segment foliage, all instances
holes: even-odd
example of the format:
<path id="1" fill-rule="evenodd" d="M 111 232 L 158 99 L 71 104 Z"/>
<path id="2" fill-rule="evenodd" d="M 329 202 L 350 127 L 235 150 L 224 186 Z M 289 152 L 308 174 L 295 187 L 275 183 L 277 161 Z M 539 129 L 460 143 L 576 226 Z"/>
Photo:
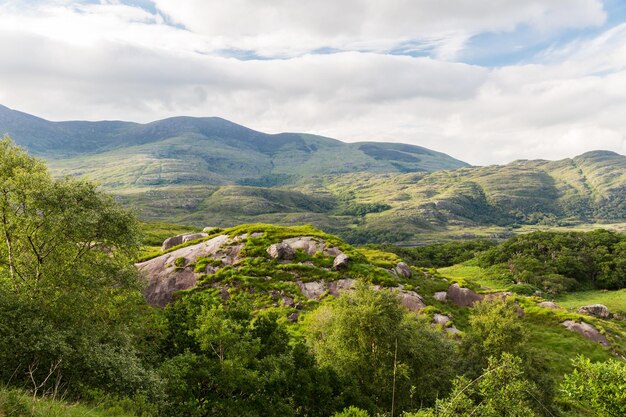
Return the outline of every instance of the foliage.
<path id="1" fill-rule="evenodd" d="M 158 391 L 158 381 L 142 361 L 140 354 L 144 330 L 139 330 L 141 318 L 145 311 L 137 277 L 131 262 L 136 253 L 138 242 L 134 217 L 89 183 L 69 179 L 53 180 L 43 164 L 5 138 L 0 145 L 0 280 L 0 381 L 28 387 L 39 393 L 64 391 L 76 396 L 93 387 L 129 396 Z"/>
<path id="2" fill-rule="evenodd" d="M 453 346 L 427 324 L 403 308 L 392 293 L 372 290 L 365 286 L 360 286 L 354 293 L 341 295 L 335 302 L 319 308 L 309 320 L 308 328 L 313 349 L 320 365 L 332 368 L 344 380 L 352 381 L 358 388 L 361 398 L 355 404 L 372 411 L 390 410 L 394 401 L 397 410 L 407 410 L 419 404 L 429 404 L 446 391 L 447 383 L 452 373 Z M 394 380 L 396 388 L 394 397 Z"/>
<path id="3" fill-rule="evenodd" d="M 551 232 L 536 232 L 515 237 L 479 255 L 478 259 L 481 266 L 486 267 L 497 265 L 505 266 L 516 281 L 532 284 L 548 293 L 555 294 L 578 288 L 591 287 L 609 289 L 616 289 L 626 286 L 626 236 L 604 230 L 598 230 L 586 233 L 576 232 L 559 233 Z"/>
<path id="4" fill-rule="evenodd" d="M 538 402 L 538 391 L 536 386 L 526 378 L 522 365 L 522 359 L 504 352 L 500 357 L 490 357 L 488 366 L 484 373 L 477 378 L 471 381 L 463 376 L 455 380 L 452 391 L 446 399 L 438 400 L 436 405 L 433 409 L 421 411 L 406 417 L 468 417 L 472 416 L 487 417 L 532 417 L 541 415 L 544 405 Z"/>
<path id="5" fill-rule="evenodd" d="M 593 363 L 586 357 L 580 356 L 573 361 L 575 368 L 573 372 L 565 376 L 561 389 L 566 397 L 581 403 L 589 407 L 600 416 L 614 417 L 626 415 L 626 364 L 619 360 L 610 360 L 605 362 Z"/>
<path id="6" fill-rule="evenodd" d="M 392 245 L 382 245 L 381 250 L 394 253 L 411 265 L 426 268 L 438 268 L 450 266 L 461 263 L 474 258 L 477 254 L 486 250 L 496 245 L 494 241 L 486 239 L 474 239 L 466 241 L 442 243 L 411 247 L 403 247 Z"/>

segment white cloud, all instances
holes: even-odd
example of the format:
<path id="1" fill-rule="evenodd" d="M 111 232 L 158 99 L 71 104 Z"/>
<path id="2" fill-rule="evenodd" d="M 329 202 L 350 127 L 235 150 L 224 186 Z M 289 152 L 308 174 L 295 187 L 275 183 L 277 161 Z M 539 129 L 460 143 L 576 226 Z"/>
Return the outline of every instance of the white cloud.
<path id="1" fill-rule="evenodd" d="M 50 119 L 117 119 L 147 121 L 175 115 L 220 116 L 266 132 L 302 131 L 350 140 L 382 140 L 413 143 L 439 150 L 475 164 L 507 162 L 519 158 L 563 158 L 601 147 L 626 154 L 626 127 L 622 122 L 626 109 L 626 23 L 592 38 L 546 52 L 532 63 L 492 69 L 448 61 L 462 48 L 467 37 L 477 32 L 510 30 L 520 23 L 548 31 L 548 20 L 561 27 L 599 24 L 605 17 L 599 2 L 583 0 L 553 1 L 458 1 L 453 12 L 443 7 L 441 1 L 335 1 L 330 12 L 322 7 L 327 1 L 305 2 L 316 6 L 289 7 L 291 0 L 251 2 L 236 0 L 227 2 L 175 2 L 157 2 L 162 13 L 182 23 L 187 30 L 166 25 L 162 16 L 115 2 L 84 6 L 62 1 L 25 9 L 14 2 L 0 6 L 0 103 Z M 415 36 L 437 45 L 438 57 L 416 58 L 376 53 Z M 221 56 L 213 52 L 228 47 L 293 55 L 289 59 L 244 61 Z M 350 49 L 356 45 L 371 52 L 348 51 L 324 55 L 308 54 L 310 49 L 327 46 Z M 281 4 L 286 7 L 266 8 L 265 4 Z"/>

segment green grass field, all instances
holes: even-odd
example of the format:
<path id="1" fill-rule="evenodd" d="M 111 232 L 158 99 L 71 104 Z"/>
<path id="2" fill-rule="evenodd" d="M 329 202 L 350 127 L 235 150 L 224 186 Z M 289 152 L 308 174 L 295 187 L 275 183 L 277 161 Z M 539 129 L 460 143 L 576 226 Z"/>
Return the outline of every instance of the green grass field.
<path id="1" fill-rule="evenodd" d="M 615 291 L 603 291 L 595 290 L 570 293 L 559 296 L 555 301 L 564 308 L 572 309 L 576 309 L 582 306 L 592 304 L 602 304 L 608 307 L 611 312 L 626 312 L 626 289 Z"/>

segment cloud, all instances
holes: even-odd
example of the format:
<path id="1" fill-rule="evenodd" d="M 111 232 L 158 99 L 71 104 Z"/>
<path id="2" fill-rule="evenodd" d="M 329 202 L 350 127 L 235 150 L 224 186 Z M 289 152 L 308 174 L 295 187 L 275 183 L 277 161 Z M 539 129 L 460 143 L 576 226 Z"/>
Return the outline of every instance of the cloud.
<path id="1" fill-rule="evenodd" d="M 291 56 L 305 53 L 321 48 L 333 48 L 345 50 L 387 51 L 407 41 L 418 40 L 436 45 L 440 57 L 453 58 L 470 37 L 479 33 L 512 31 L 521 24 L 545 32 L 571 28 L 600 25 L 606 20 L 601 0 L 494 0 L 490 1 L 462 0 L 447 2 L 436 0 L 326 0 L 308 1 L 286 0 L 231 0 L 227 2 L 219 0 L 154 0 L 158 9 L 193 32 L 206 35 L 223 47 L 255 51 L 265 56 Z"/>
<path id="2" fill-rule="evenodd" d="M 605 19 L 600 3 L 593 1 L 457 1 L 455 10 L 446 10 L 439 1 L 335 1 L 331 14 L 324 7 L 326 0 L 294 8 L 289 1 L 250 2 L 234 0 L 227 2 L 176 2 L 157 2 L 158 12 L 121 3 L 81 4 L 62 1 L 29 7 L 13 2 L 0 6 L 0 103 L 50 119 L 124 119 L 144 122 L 175 115 L 218 116 L 267 132 L 298 131 L 320 134 L 351 141 L 378 140 L 413 143 L 445 152 L 475 164 L 501 163 L 520 158 L 562 158 L 600 147 L 626 153 L 626 126 L 621 122 L 626 111 L 626 24 L 611 28 L 590 39 L 582 39 L 545 51 L 527 64 L 490 68 L 450 61 L 471 34 L 481 31 L 504 31 L 525 24 L 547 32 L 549 20 L 559 27 L 594 25 Z M 381 52 L 416 36 L 421 39 L 412 46 L 437 49 L 432 57 L 396 56 Z M 282 59 L 240 60 L 223 55 L 225 47 L 286 56 Z M 319 47 L 339 48 L 331 54 L 312 52 Z M 276 6 L 273 12 L 265 3 Z"/>

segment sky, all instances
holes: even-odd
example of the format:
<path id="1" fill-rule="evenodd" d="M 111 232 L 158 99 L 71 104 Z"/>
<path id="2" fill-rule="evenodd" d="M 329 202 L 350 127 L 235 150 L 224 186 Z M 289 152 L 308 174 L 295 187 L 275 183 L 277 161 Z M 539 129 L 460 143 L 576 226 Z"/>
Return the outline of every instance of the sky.
<path id="1" fill-rule="evenodd" d="M 384 141 L 410 143 L 441 151 L 476 165 L 505 163 L 518 159 L 561 159 L 599 148 L 626 154 L 626 0 L 121 0 L 0 0 L 0 104 L 51 120 L 122 120 L 146 122 L 174 116 L 218 116 L 266 133 L 307 132 L 349 141 Z"/>

